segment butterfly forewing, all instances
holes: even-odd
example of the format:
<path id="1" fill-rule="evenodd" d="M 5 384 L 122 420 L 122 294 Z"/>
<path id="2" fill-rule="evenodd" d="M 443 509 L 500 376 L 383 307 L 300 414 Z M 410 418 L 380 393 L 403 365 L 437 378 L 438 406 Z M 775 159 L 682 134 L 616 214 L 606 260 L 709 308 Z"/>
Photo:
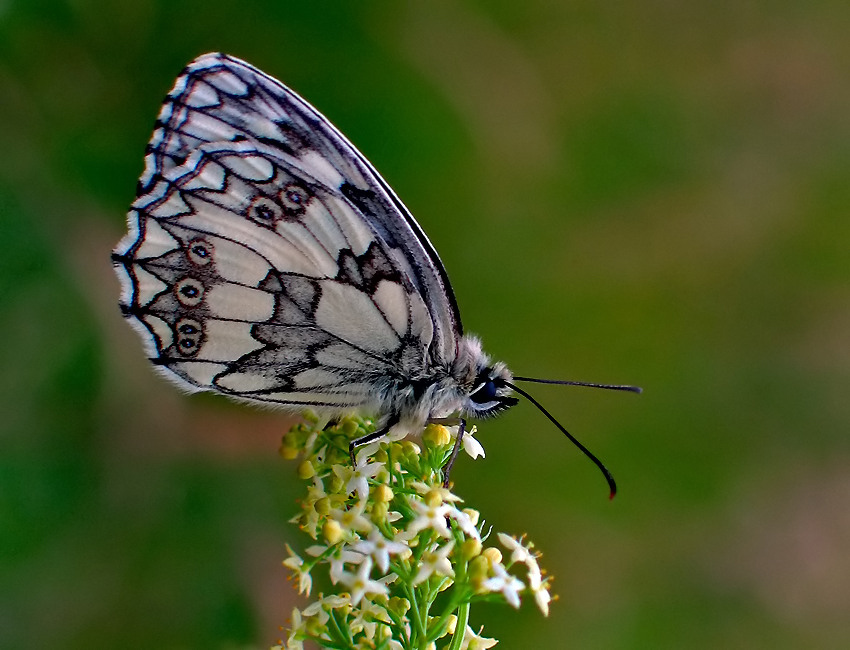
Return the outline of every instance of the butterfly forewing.
<path id="1" fill-rule="evenodd" d="M 137 199 L 129 214 L 130 231 L 115 250 L 114 261 L 123 285 L 122 309 L 144 335 L 152 361 L 192 388 L 217 390 L 234 396 L 295 406 L 310 405 L 341 409 L 377 406 L 375 387 L 390 376 L 414 377 L 429 364 L 450 362 L 460 335 L 460 322 L 440 264 L 421 232 L 370 166 L 332 126 L 290 90 L 246 64 L 222 55 L 205 55 L 188 67 L 165 102 L 149 149 Z"/>
<path id="2" fill-rule="evenodd" d="M 288 156 L 297 167 L 335 192 L 339 200 L 347 202 L 380 236 L 398 265 L 402 266 L 428 306 L 435 331 L 432 352 L 440 360 L 452 359 L 462 327 L 455 300 L 444 269 L 427 237 L 391 189 L 369 163 L 338 130 L 304 100 L 276 80 L 246 63 L 222 54 L 209 54 L 201 57 L 188 66 L 165 101 L 149 149 L 147 168 L 140 182 L 140 194 L 149 190 L 160 178 L 181 165 L 204 144 L 245 139 L 254 144 L 267 146 L 282 156 Z"/>

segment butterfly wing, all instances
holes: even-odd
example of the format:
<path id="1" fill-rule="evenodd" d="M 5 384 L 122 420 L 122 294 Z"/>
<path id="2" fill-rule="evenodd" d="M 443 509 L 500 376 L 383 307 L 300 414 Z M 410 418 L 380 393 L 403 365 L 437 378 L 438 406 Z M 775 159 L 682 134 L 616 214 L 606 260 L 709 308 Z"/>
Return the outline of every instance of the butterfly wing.
<path id="1" fill-rule="evenodd" d="M 193 150 L 204 143 L 247 138 L 299 158 L 300 164 L 333 186 L 370 222 L 399 261 L 408 266 L 409 275 L 428 305 L 434 319 L 436 352 L 443 358 L 451 358 L 462 327 L 458 309 L 446 272 L 435 250 L 418 224 L 393 191 L 361 153 L 325 118 L 308 103 L 278 81 L 247 63 L 227 55 L 215 53 L 201 56 L 189 65 L 177 81 L 162 108 L 158 122 L 161 126 L 150 141 L 145 174 L 140 181 L 140 189 L 147 189 L 165 172 L 184 161 Z"/>
<path id="2" fill-rule="evenodd" d="M 280 83 L 241 61 L 219 54 L 201 56 L 185 70 L 166 99 L 146 157 L 146 167 L 128 218 L 130 230 L 112 256 L 122 284 L 122 309 L 144 338 L 152 361 L 190 388 L 216 390 L 239 397 L 290 405 L 342 409 L 379 406 L 375 388 L 389 377 L 416 377 L 430 365 L 452 361 L 462 327 L 444 269 L 418 225 L 362 155 L 314 109 Z"/>

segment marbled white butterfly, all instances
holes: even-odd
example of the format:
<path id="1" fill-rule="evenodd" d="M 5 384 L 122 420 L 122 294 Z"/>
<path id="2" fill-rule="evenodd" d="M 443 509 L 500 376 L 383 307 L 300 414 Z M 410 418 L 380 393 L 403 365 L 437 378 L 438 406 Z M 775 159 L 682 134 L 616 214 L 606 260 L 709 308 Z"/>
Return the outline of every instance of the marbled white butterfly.
<path id="1" fill-rule="evenodd" d="M 426 422 L 457 417 L 490 417 L 517 403 L 512 391 L 529 398 L 603 470 L 614 494 L 614 481 L 604 466 L 513 381 L 536 381 L 513 376 L 503 363 L 489 360 L 477 338 L 463 333 L 459 311 L 445 269 L 427 237 L 397 196 L 360 152 L 314 108 L 285 86 L 242 60 L 216 53 L 200 56 L 185 69 L 164 101 L 145 158 L 146 165 L 128 216 L 129 230 L 111 256 L 122 286 L 121 311 L 142 336 L 150 359 L 163 374 L 190 391 L 213 390 L 235 398 L 278 405 L 294 410 L 313 409 L 332 416 L 352 412 L 379 414 L 376 432 L 351 443 L 351 451 L 397 427 L 407 431 L 421 430 Z M 464 427 L 462 418 L 455 448 L 456 455 Z"/>

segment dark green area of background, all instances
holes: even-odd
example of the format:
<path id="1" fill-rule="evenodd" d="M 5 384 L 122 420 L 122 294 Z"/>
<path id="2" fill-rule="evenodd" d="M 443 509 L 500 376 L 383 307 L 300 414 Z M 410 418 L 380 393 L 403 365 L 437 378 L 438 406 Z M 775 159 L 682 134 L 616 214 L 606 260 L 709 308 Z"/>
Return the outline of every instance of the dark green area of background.
<path id="1" fill-rule="evenodd" d="M 186 398 L 148 369 L 136 336 L 121 322 L 108 254 L 121 234 L 159 102 L 184 64 L 204 51 L 221 50 L 244 58 L 298 90 L 344 131 L 378 167 L 421 221 L 449 269 L 467 326 L 519 374 L 642 384 L 643 397 L 540 386 L 534 393 L 615 472 L 622 493 L 610 504 L 597 471 L 527 404 L 479 428 L 488 459 L 458 463 L 455 488 L 499 530 L 531 534 L 560 596 L 547 620 L 533 608 L 477 607 L 471 620 L 509 648 L 837 648 L 850 646 L 850 218 L 850 5 L 839 0 L 770 2 L 257 2 L 5 0 L 0 9 L 0 648 L 266 648 L 296 602 L 280 565 L 295 509 L 293 467 L 276 456 L 276 442 L 286 419 L 209 398 Z"/>

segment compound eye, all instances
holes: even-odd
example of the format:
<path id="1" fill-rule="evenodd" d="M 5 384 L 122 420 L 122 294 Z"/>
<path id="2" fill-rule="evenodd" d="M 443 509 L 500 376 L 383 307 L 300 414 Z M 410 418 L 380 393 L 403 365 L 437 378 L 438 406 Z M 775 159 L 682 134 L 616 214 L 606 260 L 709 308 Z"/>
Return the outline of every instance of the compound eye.
<path id="1" fill-rule="evenodd" d="M 474 402 L 480 404 L 488 403 L 494 401 L 497 391 L 496 386 L 493 380 L 487 380 L 480 388 L 470 395 L 470 399 Z"/>

